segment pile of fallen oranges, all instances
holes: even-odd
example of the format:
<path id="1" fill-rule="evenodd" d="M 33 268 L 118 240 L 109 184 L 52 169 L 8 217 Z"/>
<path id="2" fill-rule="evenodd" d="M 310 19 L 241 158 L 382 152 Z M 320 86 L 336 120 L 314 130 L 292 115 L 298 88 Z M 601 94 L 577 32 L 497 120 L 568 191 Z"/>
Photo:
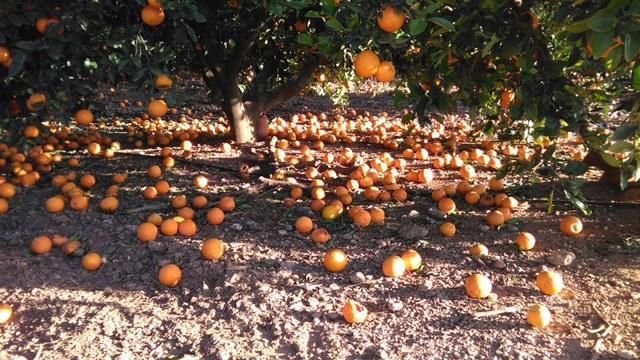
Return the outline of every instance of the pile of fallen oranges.
<path id="1" fill-rule="evenodd" d="M 384 209 L 393 204 L 401 204 L 409 200 L 409 187 L 430 187 L 435 177 L 445 171 L 456 174 L 460 178 L 430 192 L 434 205 L 447 220 L 438 225 L 443 237 L 456 237 L 456 223 L 467 208 L 477 208 L 484 212 L 487 226 L 498 229 L 510 220 L 518 210 L 519 201 L 506 193 L 505 180 L 495 177 L 483 178 L 478 171 L 499 171 L 504 161 L 528 161 L 542 149 L 488 140 L 477 146 L 458 146 L 463 142 L 469 142 L 470 125 L 464 121 L 437 123 L 426 129 L 415 123 L 408 124 L 384 112 L 377 115 L 344 108 L 331 114 L 299 113 L 287 120 L 277 117 L 270 122 L 269 129 L 271 154 L 280 167 L 272 176 L 283 181 L 291 169 L 303 176 L 305 184 L 296 181 L 282 204 L 289 208 L 305 204 L 317 215 L 299 217 L 294 224 L 296 232 L 321 246 L 331 243 L 332 234 L 323 224 L 340 221 L 350 223 L 353 228 L 362 231 L 385 224 L 386 214 Z M 53 214 L 64 212 L 69 208 L 75 211 L 88 211 L 92 197 L 99 197 L 97 208 L 107 214 L 117 213 L 121 207 L 119 197 L 120 187 L 129 180 L 126 173 L 114 173 L 104 193 L 99 195 L 93 190 L 97 182 L 95 174 L 79 171 L 82 165 L 80 156 L 66 158 L 62 155 L 65 151 L 73 153 L 84 147 L 90 156 L 113 159 L 124 146 L 156 148 L 159 156 L 158 163 L 147 168 L 146 174 L 151 184 L 141 189 L 140 196 L 147 201 L 164 201 L 174 210 L 169 214 L 151 213 L 137 228 L 137 239 L 144 243 L 155 241 L 159 235 L 193 237 L 199 232 L 195 219 L 199 212 L 213 226 L 223 225 L 226 214 L 236 209 L 234 197 L 222 196 L 214 207 L 205 194 L 190 198 L 185 194 L 175 194 L 166 176 L 175 164 L 176 156 L 186 160 L 193 155 L 195 142 L 229 132 L 228 122 L 222 118 L 212 125 L 213 113 L 203 120 L 195 120 L 172 109 L 162 99 L 151 99 L 143 115 L 126 124 L 119 120 L 113 122 L 125 130 L 127 139 L 124 145 L 98 131 L 106 126 L 105 122 L 96 123 L 93 113 L 85 108 L 75 113 L 76 129 L 52 125 L 43 132 L 33 125 L 24 129 L 24 136 L 42 143 L 25 152 L 0 143 L 0 166 L 9 176 L 0 176 L 0 215 L 9 211 L 11 201 L 22 187 L 36 186 L 46 178 L 57 193 L 44 201 L 44 209 Z M 408 249 L 402 253 L 388 256 L 381 265 L 382 275 L 393 278 L 421 270 L 424 260 L 416 250 Z M 56 235 L 34 237 L 31 246 L 32 253 L 42 255 L 60 246 L 65 255 L 73 255 L 83 246 L 80 242 Z M 472 298 L 487 298 L 492 292 L 491 280 L 486 274 L 474 273 L 463 284 L 467 295 Z M 536 285 L 545 295 L 556 295 L 565 286 L 559 273 L 550 270 L 541 272 L 536 279 Z M 342 249 L 330 248 L 321 261 L 328 272 L 340 273 L 349 267 L 349 257 Z M 182 270 L 178 264 L 166 264 L 158 270 L 158 282 L 164 286 L 177 287 L 182 280 Z M 223 258 L 225 246 L 221 239 L 206 239 L 201 245 L 202 259 L 216 261 Z M 343 310 L 346 322 L 359 323 L 367 318 L 367 310 L 362 304 L 349 300 Z M 527 314 L 528 322 L 537 327 L 545 327 L 551 319 L 550 311 L 542 305 L 533 305 Z M 583 230 L 580 219 L 570 216 L 561 219 L 560 230 L 568 236 L 576 236 Z M 82 256 L 81 266 L 88 271 L 99 270 L 105 261 L 98 253 L 91 251 Z M 534 234 L 520 233 L 512 240 L 520 251 L 528 251 L 534 248 L 536 241 Z M 209 185 L 209 177 L 199 173 L 190 178 L 194 189 L 203 192 Z M 475 244 L 467 250 L 471 256 L 488 256 L 490 250 L 484 244 Z M 157 87 L 171 87 L 171 78 L 159 76 L 156 80 Z M 355 151 L 364 146 L 382 147 L 384 152 Z M 232 146 L 227 143 L 220 146 L 223 153 L 232 153 Z M 0 323 L 7 310 L 0 307 Z M 65 166 L 65 171 L 54 171 Z"/>

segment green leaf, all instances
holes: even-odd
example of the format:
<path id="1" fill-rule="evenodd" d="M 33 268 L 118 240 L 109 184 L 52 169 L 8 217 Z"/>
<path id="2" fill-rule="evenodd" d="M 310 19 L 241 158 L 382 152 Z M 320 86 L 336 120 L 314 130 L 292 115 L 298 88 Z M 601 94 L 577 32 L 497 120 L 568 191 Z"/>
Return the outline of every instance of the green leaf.
<path id="1" fill-rule="evenodd" d="M 608 151 L 612 152 L 613 153 L 625 153 L 634 150 L 634 145 L 630 142 L 622 140 L 617 140 L 619 141 L 615 141 L 609 146 Z"/>
<path id="2" fill-rule="evenodd" d="M 626 6 L 630 3 L 631 0 L 611 0 L 611 1 L 607 7 L 609 9 L 613 11 L 616 11 Z"/>
<path id="3" fill-rule="evenodd" d="M 274 1 L 272 0 L 270 3 L 269 8 L 270 12 L 275 15 L 278 16 L 282 16 L 282 15 L 284 12 L 284 8 L 282 4 L 278 1 Z"/>
<path id="4" fill-rule="evenodd" d="M 26 59 L 26 55 L 23 51 L 18 51 L 13 55 L 12 62 L 11 66 L 6 77 L 5 81 L 10 79 L 12 78 L 19 73 L 22 69 Z"/>
<path id="5" fill-rule="evenodd" d="M 322 6 L 326 13 L 327 14 L 333 17 L 336 11 L 336 5 L 335 0 L 323 0 L 322 2 Z"/>
<path id="6" fill-rule="evenodd" d="M 589 30 L 589 27 L 587 19 L 585 19 L 573 23 L 566 26 L 564 30 L 570 33 L 581 33 Z"/>
<path id="7" fill-rule="evenodd" d="M 639 91 L 640 91 L 640 65 L 637 65 L 634 70 L 632 74 L 632 86 L 634 90 Z"/>
<path id="8" fill-rule="evenodd" d="M 582 175 L 587 172 L 588 168 L 588 165 L 581 161 L 569 161 L 564 167 L 562 171 L 566 174 L 572 176 L 577 176 Z"/>
<path id="9" fill-rule="evenodd" d="M 453 24 L 448 20 L 444 18 L 440 17 L 431 17 L 427 19 L 427 20 L 436 24 L 446 29 L 451 32 L 455 31 L 455 28 Z"/>
<path id="10" fill-rule="evenodd" d="M 430 14 L 430 13 L 434 12 L 444 6 L 443 5 L 441 2 L 434 2 L 423 9 L 421 13 L 424 15 Z"/>
<path id="11" fill-rule="evenodd" d="M 349 20 L 348 25 L 349 29 L 355 30 L 359 29 L 360 25 L 360 19 L 358 15 L 356 14 L 354 14 Z"/>
<path id="12" fill-rule="evenodd" d="M 596 59 L 601 57 L 613 43 L 613 36 L 614 38 L 613 32 L 594 32 L 591 37 L 592 43 L 593 55 Z"/>
<path id="13" fill-rule="evenodd" d="M 617 128 L 613 135 L 612 134 L 611 140 L 614 141 L 624 140 L 628 139 L 637 132 L 640 127 L 640 125 L 636 124 L 624 124 Z"/>
<path id="14" fill-rule="evenodd" d="M 409 31 L 411 35 L 418 35 L 422 33 L 426 30 L 427 26 L 427 21 L 423 19 L 414 19 L 416 20 L 412 20 L 409 24 Z"/>
<path id="15" fill-rule="evenodd" d="M 565 188 L 564 193 L 567 198 L 572 204 L 572 205 L 578 209 L 584 214 L 588 216 L 592 214 L 592 211 L 586 203 L 584 198 L 582 194 L 578 195 L 568 192 Z"/>
<path id="16" fill-rule="evenodd" d="M 321 16 L 319 12 L 315 10 L 309 10 L 305 15 L 306 18 L 321 18 Z"/>
<path id="17" fill-rule="evenodd" d="M 41 42 L 37 41 L 18 41 L 13 45 L 17 48 L 24 50 L 31 51 L 35 51 L 41 49 L 43 45 Z"/>
<path id="18" fill-rule="evenodd" d="M 495 44 L 497 44 L 501 39 L 494 34 L 492 34 L 490 41 L 485 45 L 483 49 L 481 54 L 483 58 L 484 57 L 487 56 L 491 51 L 491 50 Z"/>
<path id="19" fill-rule="evenodd" d="M 640 31 L 629 33 L 625 34 L 624 45 L 624 55 L 625 61 L 629 62 L 633 60 L 640 50 Z"/>
<path id="20" fill-rule="evenodd" d="M 298 44 L 309 45 L 313 44 L 313 40 L 311 36 L 309 34 L 305 33 L 300 33 L 299 35 L 298 33 L 297 42 L 300 43 Z"/>
<path id="21" fill-rule="evenodd" d="M 326 21 L 326 26 L 336 31 L 341 32 L 345 30 L 345 27 L 335 18 L 330 18 L 330 19 Z"/>
<path id="22" fill-rule="evenodd" d="M 619 20 L 616 17 L 615 11 L 605 8 L 596 12 L 592 17 L 588 19 L 588 27 L 596 32 L 607 32 L 613 30 Z"/>

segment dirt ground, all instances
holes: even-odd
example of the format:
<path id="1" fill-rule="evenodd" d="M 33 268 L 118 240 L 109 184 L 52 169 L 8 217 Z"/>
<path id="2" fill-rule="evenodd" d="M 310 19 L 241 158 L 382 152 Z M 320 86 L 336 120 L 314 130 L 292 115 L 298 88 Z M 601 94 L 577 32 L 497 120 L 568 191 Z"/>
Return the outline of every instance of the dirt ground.
<path id="1" fill-rule="evenodd" d="M 484 210 L 455 199 L 461 210 L 447 220 L 455 222 L 459 231 L 454 238 L 443 238 L 437 228 L 442 221 L 428 190 L 460 179 L 456 172 L 436 170 L 433 185 L 409 187 L 410 200 L 402 204 L 380 204 L 387 216 L 385 225 L 356 230 L 348 221 L 318 222 L 332 233 L 331 243 L 321 247 L 295 232 L 293 224 L 301 214 L 320 219 L 306 206 L 284 207 L 282 203 L 290 189 L 261 183 L 255 178 L 243 181 L 236 172 L 213 167 L 218 164 L 236 168 L 239 160 L 221 152 L 216 142 L 195 145 L 194 160 L 179 161 L 164 177 L 172 184 L 172 194 L 205 194 L 212 203 L 227 193 L 237 197 L 237 208 L 218 228 L 208 224 L 204 210 L 197 213 L 198 233 L 192 238 L 159 236 L 156 242 L 144 244 L 136 239 L 136 228 L 150 213 L 173 214 L 165 197 L 150 203 L 141 197 L 142 188 L 153 183 L 144 173 L 159 158 L 129 155 L 109 160 L 83 157 L 79 173 L 90 172 L 98 177 L 89 211 L 47 214 L 42 201 L 55 194 L 46 178 L 38 187 L 19 190 L 8 214 L 0 217 L 0 302 L 12 304 L 16 316 L 0 329 L 0 359 L 190 359 L 618 359 L 636 359 L 640 352 L 640 204 L 605 204 L 618 194 L 596 181 L 588 183 L 586 196 L 595 202 L 592 217 L 582 217 L 586 228 L 578 238 L 568 238 L 559 233 L 559 215 L 577 212 L 561 202 L 556 214 L 547 214 L 545 204 L 532 200 L 546 195 L 548 184 L 521 186 L 512 194 L 521 201 L 513 220 L 498 231 L 484 227 Z M 65 257 L 58 248 L 43 257 L 31 254 L 28 243 L 36 236 L 60 234 L 83 241 L 83 251 L 98 251 L 107 262 L 94 274 L 82 270 L 79 257 Z M 383 259 L 409 248 L 417 249 L 426 265 L 422 271 L 397 279 L 384 278 L 380 270 Z M 130 177 L 121 190 L 119 211 L 112 215 L 102 214 L 97 206 L 114 172 L 126 172 Z M 495 295 L 482 301 L 466 297 L 463 286 L 465 277 L 476 270 L 489 275 Z M 554 268 L 562 274 L 566 287 L 558 296 L 544 296 L 535 287 L 535 275 L 545 266 Z M 325 250 L 334 247 L 343 248 L 351 260 L 346 272 L 330 274 L 321 266 Z M 553 323 L 543 331 L 531 328 L 526 321 L 526 309 L 535 302 L 547 305 L 553 314 Z M 346 325 L 340 312 L 346 299 L 358 300 L 369 309 L 368 321 L 359 325 Z M 172 262 L 182 266 L 183 283 L 176 289 L 163 288 L 156 279 L 159 266 Z M 298 111 L 330 111 L 330 104 L 324 99 L 298 98 L 275 112 L 283 115 Z M 222 262 L 204 261 L 199 253 L 201 240 L 213 237 L 223 239 L 228 246 Z M 358 97 L 352 105 L 357 109 L 394 111 L 389 95 L 371 99 Z M 512 244 L 518 231 L 529 231 L 537 237 L 536 249 L 523 254 Z M 547 256 L 561 250 L 574 252 L 576 258 L 569 266 L 555 267 L 547 261 Z M 486 244 L 492 257 L 483 260 L 470 257 L 466 251 L 474 243 Z M 201 191 L 194 190 L 190 179 L 197 173 L 207 174 L 210 186 Z M 125 118 L 143 110 L 133 107 L 121 111 L 114 102 L 104 112 Z M 475 313 L 517 306 L 516 312 L 476 318 Z M 374 145 L 360 145 L 353 150 L 370 157 L 384 149 Z M 515 179 L 511 182 L 527 185 L 527 179 Z M 484 180 L 493 175 L 484 171 L 479 174 Z M 152 148 L 147 153 L 157 155 L 160 148 Z M 56 171 L 66 173 L 66 165 Z"/>

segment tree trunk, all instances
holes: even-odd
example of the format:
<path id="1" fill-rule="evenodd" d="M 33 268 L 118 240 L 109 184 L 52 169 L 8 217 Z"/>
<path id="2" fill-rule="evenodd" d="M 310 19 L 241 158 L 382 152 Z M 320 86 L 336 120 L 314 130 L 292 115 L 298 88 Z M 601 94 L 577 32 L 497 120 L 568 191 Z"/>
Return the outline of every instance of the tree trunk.
<path id="1" fill-rule="evenodd" d="M 232 124 L 232 128 L 233 134 L 237 143 L 254 143 L 256 140 L 256 136 L 255 125 L 257 122 L 258 115 L 251 111 L 251 107 L 240 99 L 235 98 L 228 101 L 230 114 L 227 114 Z"/>

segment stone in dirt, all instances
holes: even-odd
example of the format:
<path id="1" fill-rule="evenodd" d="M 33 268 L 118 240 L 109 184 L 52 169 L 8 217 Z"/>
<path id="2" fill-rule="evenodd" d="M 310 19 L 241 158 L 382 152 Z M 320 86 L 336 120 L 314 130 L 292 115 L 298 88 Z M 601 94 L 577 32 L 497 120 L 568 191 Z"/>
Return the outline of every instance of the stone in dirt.
<path id="1" fill-rule="evenodd" d="M 357 272 L 352 275 L 351 274 L 350 281 L 354 284 L 360 284 L 364 282 L 365 282 L 366 279 L 363 273 L 361 272 Z"/>
<path id="2" fill-rule="evenodd" d="M 567 266 L 571 264 L 575 260 L 576 256 L 573 252 L 563 250 L 559 250 L 547 256 L 547 261 L 552 264 L 556 266 Z"/>
<path id="3" fill-rule="evenodd" d="M 397 300 L 392 299 L 388 299 L 390 300 L 387 300 L 386 305 L 389 311 L 393 312 L 397 312 L 403 309 L 403 303 Z"/>
<path id="4" fill-rule="evenodd" d="M 401 226 L 398 232 L 398 236 L 404 239 L 409 240 L 417 240 L 425 237 L 429 235 L 429 230 L 425 228 L 415 224 L 406 224 Z"/>

